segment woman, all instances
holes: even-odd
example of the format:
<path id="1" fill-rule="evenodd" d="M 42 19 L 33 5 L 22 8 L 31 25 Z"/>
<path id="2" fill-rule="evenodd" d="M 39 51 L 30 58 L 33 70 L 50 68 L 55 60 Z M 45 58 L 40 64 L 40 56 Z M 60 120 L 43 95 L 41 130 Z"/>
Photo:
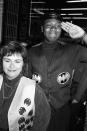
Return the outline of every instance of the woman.
<path id="1" fill-rule="evenodd" d="M 1 61 L 3 73 L 0 76 L 0 131 L 30 131 L 28 130 L 35 131 L 46 131 L 47 126 L 49 122 L 50 116 L 50 107 L 42 90 L 38 85 L 36 85 L 35 81 L 28 78 L 24 76 L 24 73 L 23 73 L 27 63 L 27 53 L 25 48 L 23 44 L 19 42 L 15 41 L 9 41 L 1 50 Z"/>

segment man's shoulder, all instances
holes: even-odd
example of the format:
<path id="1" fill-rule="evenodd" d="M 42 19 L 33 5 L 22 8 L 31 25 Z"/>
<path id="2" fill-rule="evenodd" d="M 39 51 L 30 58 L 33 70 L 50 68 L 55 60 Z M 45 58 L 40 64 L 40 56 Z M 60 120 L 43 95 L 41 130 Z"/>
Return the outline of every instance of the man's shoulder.
<path id="1" fill-rule="evenodd" d="M 31 48 L 35 48 L 38 47 L 42 45 L 42 42 L 41 42 L 37 44 L 32 46 Z"/>
<path id="2" fill-rule="evenodd" d="M 42 46 L 43 43 L 42 42 L 35 45 L 31 46 L 30 50 L 29 48 L 30 51 L 39 50 Z"/>
<path id="3" fill-rule="evenodd" d="M 80 51 L 81 61 L 85 63 L 87 63 L 87 47 L 82 46 L 81 48 L 80 46 Z"/>
<path id="4" fill-rule="evenodd" d="M 41 43 L 34 45 L 28 50 L 28 54 L 31 55 L 40 53 L 42 48 L 42 41 Z"/>

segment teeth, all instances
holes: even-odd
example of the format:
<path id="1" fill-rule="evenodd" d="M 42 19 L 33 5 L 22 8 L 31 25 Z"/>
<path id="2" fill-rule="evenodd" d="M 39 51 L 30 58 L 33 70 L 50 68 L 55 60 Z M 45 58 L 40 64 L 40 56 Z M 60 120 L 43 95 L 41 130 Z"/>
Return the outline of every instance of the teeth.
<path id="1" fill-rule="evenodd" d="M 9 72 L 14 72 L 16 70 L 9 70 Z"/>

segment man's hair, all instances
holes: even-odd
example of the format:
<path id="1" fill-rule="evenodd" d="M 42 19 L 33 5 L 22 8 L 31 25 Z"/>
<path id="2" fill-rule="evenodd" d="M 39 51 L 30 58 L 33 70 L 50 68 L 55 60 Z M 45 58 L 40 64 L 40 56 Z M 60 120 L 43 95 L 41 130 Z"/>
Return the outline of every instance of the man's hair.
<path id="1" fill-rule="evenodd" d="M 43 20 L 43 25 L 45 21 L 49 19 L 55 19 L 61 22 L 62 20 L 62 18 L 59 12 L 54 10 L 50 10 L 46 13 L 44 13 Z"/>

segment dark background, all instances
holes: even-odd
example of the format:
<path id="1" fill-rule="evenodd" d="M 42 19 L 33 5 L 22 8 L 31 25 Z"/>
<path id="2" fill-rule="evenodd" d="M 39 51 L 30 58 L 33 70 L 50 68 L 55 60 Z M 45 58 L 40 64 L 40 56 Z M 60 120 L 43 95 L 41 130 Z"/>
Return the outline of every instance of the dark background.
<path id="1" fill-rule="evenodd" d="M 73 1 L 73 2 L 70 0 L 38 0 L 34 1 L 36 0 L 31 0 L 30 5 L 30 20 L 29 31 L 29 35 L 30 37 L 32 42 L 35 43 L 41 41 L 41 40 L 43 37 L 41 33 L 41 27 L 40 29 L 41 20 L 41 16 L 49 10 L 51 10 L 56 9 L 61 15 L 63 19 L 63 21 L 69 21 L 82 27 L 86 32 L 87 28 L 87 1 L 80 2 L 82 1 L 80 0 L 81 1 L 77 0 L 77 3 L 76 0 Z"/>
<path id="2" fill-rule="evenodd" d="M 50 10 L 56 9 L 60 13 L 63 18 L 63 21 L 69 21 L 82 27 L 83 28 L 87 31 L 87 1 L 80 2 L 82 1 L 80 0 L 74 0 L 74 2 L 71 2 L 71 0 L 34 0 L 1 0 L 1 4 L 0 9 L 4 10 L 1 12 L 2 22 L 1 26 L 2 28 L 1 34 L 2 33 L 1 37 L 2 43 L 3 44 L 10 40 L 18 40 L 22 41 L 27 42 L 29 46 L 36 44 L 42 40 L 43 38 L 43 36 L 41 30 L 41 22 L 43 14 Z"/>

